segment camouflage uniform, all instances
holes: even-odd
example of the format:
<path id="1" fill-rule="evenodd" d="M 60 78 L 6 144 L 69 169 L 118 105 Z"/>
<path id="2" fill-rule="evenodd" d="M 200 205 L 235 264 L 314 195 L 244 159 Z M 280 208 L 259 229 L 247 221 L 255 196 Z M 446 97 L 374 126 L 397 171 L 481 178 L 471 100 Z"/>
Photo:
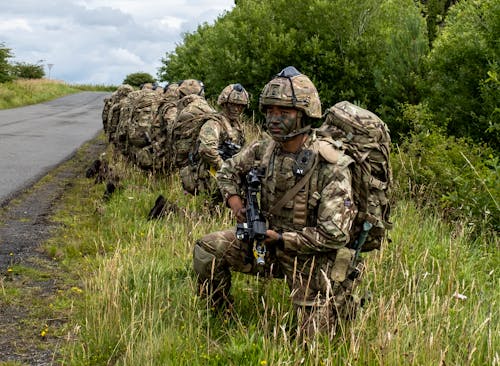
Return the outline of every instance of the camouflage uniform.
<path id="1" fill-rule="evenodd" d="M 330 144 L 324 144 L 314 131 L 302 126 L 307 135 L 301 148 L 294 153 L 283 151 L 279 143 L 270 139 L 255 142 L 230 159 L 226 160 L 217 174 L 218 184 L 226 200 L 236 195 L 243 196 L 241 185 L 242 178 L 253 167 L 265 168 L 261 189 L 261 209 L 266 217 L 269 229 L 281 234 L 280 245 L 270 245 L 267 251 L 264 271 L 258 267 L 253 259 L 249 260 L 250 245 L 237 239 L 234 228 L 209 234 L 195 242 L 193 264 L 199 279 L 201 294 L 208 294 L 216 307 L 220 302 L 228 299 L 231 282 L 231 270 L 249 274 L 259 274 L 274 277 L 285 277 L 291 292 L 291 298 L 300 316 L 302 335 L 309 336 L 317 331 L 335 331 L 336 318 L 352 304 L 353 279 L 349 278 L 354 269 L 351 264 L 353 252 L 346 248 L 349 238 L 349 231 L 357 211 L 354 204 L 349 165 L 354 161 Z M 302 178 L 293 167 L 306 149 L 313 151 L 315 164 L 310 167 L 310 178 L 302 189 L 276 212 L 270 213 L 272 206 Z M 321 115 L 319 104 L 311 110 L 312 100 L 305 98 L 306 104 L 304 109 L 309 116 L 317 118 Z M 300 82 L 305 80 L 295 80 L 291 95 L 300 102 Z M 305 84 L 309 88 L 312 83 L 307 79 Z"/>
<path id="2" fill-rule="evenodd" d="M 103 110 L 102 116 L 103 122 L 103 128 L 108 138 L 108 142 L 113 142 L 115 133 L 119 118 L 120 106 L 120 101 L 128 96 L 129 93 L 133 91 L 133 87 L 127 84 L 125 84 L 118 87 L 118 88 L 110 97 L 105 99 L 105 104 Z"/>
<path id="3" fill-rule="evenodd" d="M 224 157 L 221 153 L 221 149 L 225 149 L 224 144 L 232 143 L 234 147 L 239 147 L 243 146 L 244 142 L 243 128 L 240 119 L 240 115 L 235 116 L 231 116 L 227 109 L 228 104 L 241 105 L 241 111 L 248 105 L 249 101 L 248 92 L 239 84 L 231 84 L 224 88 L 218 99 L 218 104 L 223 107 L 223 112 L 216 114 L 211 114 L 201 127 L 195 147 L 188 166 L 181 169 L 180 173 L 183 186 L 186 191 L 192 194 L 199 192 L 206 192 L 214 199 L 220 198 L 219 191 L 215 179 L 215 172 L 221 168 Z"/>
<path id="4" fill-rule="evenodd" d="M 223 142 L 229 141 L 241 147 L 244 141 L 241 125 L 235 123 L 231 124 L 227 118 L 221 114 L 213 115 L 213 116 L 203 124 L 197 142 L 197 151 L 189 165 L 181 169 L 180 173 L 184 190 L 192 194 L 199 192 L 206 192 L 210 195 L 217 195 L 218 189 L 215 180 L 215 173 L 222 165 L 223 160 L 219 153 L 219 148 Z"/>

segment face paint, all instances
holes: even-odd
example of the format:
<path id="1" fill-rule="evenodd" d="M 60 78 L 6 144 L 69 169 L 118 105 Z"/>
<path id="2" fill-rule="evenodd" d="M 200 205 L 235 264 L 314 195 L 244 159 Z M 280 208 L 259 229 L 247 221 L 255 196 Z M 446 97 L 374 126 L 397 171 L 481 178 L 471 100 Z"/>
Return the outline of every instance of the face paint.
<path id="1" fill-rule="evenodd" d="M 291 108 L 276 106 L 271 106 L 266 109 L 266 125 L 269 132 L 274 139 L 278 141 L 283 141 L 285 137 L 296 129 L 298 118 L 297 110 Z"/>
<path id="2" fill-rule="evenodd" d="M 234 120 L 238 119 L 241 115 L 245 107 L 245 106 L 241 104 L 227 103 L 224 108 L 225 109 L 225 113 L 230 120 Z"/>

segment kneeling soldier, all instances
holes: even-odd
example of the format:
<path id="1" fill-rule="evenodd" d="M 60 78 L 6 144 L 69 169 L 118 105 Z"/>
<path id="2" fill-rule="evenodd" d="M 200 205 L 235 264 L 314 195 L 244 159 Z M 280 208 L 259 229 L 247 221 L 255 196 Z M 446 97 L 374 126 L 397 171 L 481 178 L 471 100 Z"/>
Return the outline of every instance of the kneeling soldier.
<path id="1" fill-rule="evenodd" d="M 262 234 L 262 248 L 253 255 L 255 244 L 244 235 L 238 235 L 234 229 L 208 234 L 195 243 L 193 258 L 194 269 L 198 276 L 201 296 L 206 296 L 214 307 L 224 307 L 230 304 L 231 270 L 249 274 L 277 277 L 285 277 L 301 324 L 301 335 L 307 338 L 318 331 L 335 333 L 337 319 L 355 307 L 356 302 L 351 294 L 356 281 L 352 275 L 354 253 L 345 246 L 349 243 L 349 232 L 357 210 L 353 202 L 350 166 L 354 161 L 332 144 L 316 136 L 312 127 L 322 116 L 319 95 L 312 81 L 293 67 L 287 67 L 265 86 L 260 96 L 259 106 L 266 118 L 266 127 L 272 138 L 255 142 L 244 148 L 236 155 L 223 162 L 217 174 L 217 182 L 225 200 L 239 223 L 238 227 L 251 228 L 254 217 L 249 221 L 249 206 L 245 207 L 243 190 L 241 186 L 250 171 L 260 171 L 260 203 L 262 215 L 268 223 Z"/>

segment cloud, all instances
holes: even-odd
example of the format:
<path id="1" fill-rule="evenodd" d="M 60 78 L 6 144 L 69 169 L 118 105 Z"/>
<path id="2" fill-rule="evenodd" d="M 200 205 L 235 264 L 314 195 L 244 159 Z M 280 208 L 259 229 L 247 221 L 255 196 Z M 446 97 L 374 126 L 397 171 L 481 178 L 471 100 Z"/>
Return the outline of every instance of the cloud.
<path id="1" fill-rule="evenodd" d="M 5 32 L 16 32 L 21 31 L 32 32 L 33 30 L 25 19 L 20 18 L 18 19 L 8 19 L 0 23 L 0 32 L 4 33 Z"/>
<path id="2" fill-rule="evenodd" d="M 0 1 L 0 43 L 11 49 L 15 57 L 13 61 L 36 63 L 40 60 L 53 64 L 50 77 L 63 80 L 69 83 L 120 84 L 127 75 L 134 72 L 147 72 L 156 77 L 157 71 L 161 64 L 161 59 L 168 52 L 174 51 L 175 45 L 182 40 L 182 33 L 194 31 L 201 22 L 212 22 L 222 13 L 232 8 L 235 0 L 144 0 L 140 1 L 118 0 L 51 0 L 47 1 L 31 0 Z"/>

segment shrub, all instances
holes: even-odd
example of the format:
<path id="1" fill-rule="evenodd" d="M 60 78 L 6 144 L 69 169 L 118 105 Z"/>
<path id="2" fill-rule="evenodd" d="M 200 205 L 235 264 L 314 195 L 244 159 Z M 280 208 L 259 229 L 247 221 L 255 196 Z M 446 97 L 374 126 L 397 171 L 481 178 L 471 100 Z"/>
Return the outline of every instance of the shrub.
<path id="1" fill-rule="evenodd" d="M 134 73 L 130 74 L 124 79 L 123 84 L 128 84 L 135 87 L 138 87 L 146 83 L 154 83 L 156 80 L 150 74 L 142 72 L 137 72 L 139 73 Z"/>
<path id="2" fill-rule="evenodd" d="M 13 65 L 12 70 L 13 75 L 18 78 L 27 79 L 42 79 L 45 75 L 43 65 L 39 64 L 31 64 L 23 62 L 18 62 Z"/>
<path id="3" fill-rule="evenodd" d="M 395 182 L 395 198 L 411 197 L 422 207 L 431 207 L 439 210 L 446 219 L 466 222 L 472 234 L 479 234 L 481 230 L 487 229 L 500 230 L 499 220 L 500 184 L 500 166 L 498 156 L 494 150 L 484 144 L 473 143 L 470 139 L 462 138 L 448 137 L 438 130 L 430 130 L 425 128 L 427 115 L 421 110 L 424 122 L 420 125 L 420 129 L 408 136 L 394 152 L 393 163 Z M 408 113 L 415 114 L 417 108 L 409 108 Z"/>

